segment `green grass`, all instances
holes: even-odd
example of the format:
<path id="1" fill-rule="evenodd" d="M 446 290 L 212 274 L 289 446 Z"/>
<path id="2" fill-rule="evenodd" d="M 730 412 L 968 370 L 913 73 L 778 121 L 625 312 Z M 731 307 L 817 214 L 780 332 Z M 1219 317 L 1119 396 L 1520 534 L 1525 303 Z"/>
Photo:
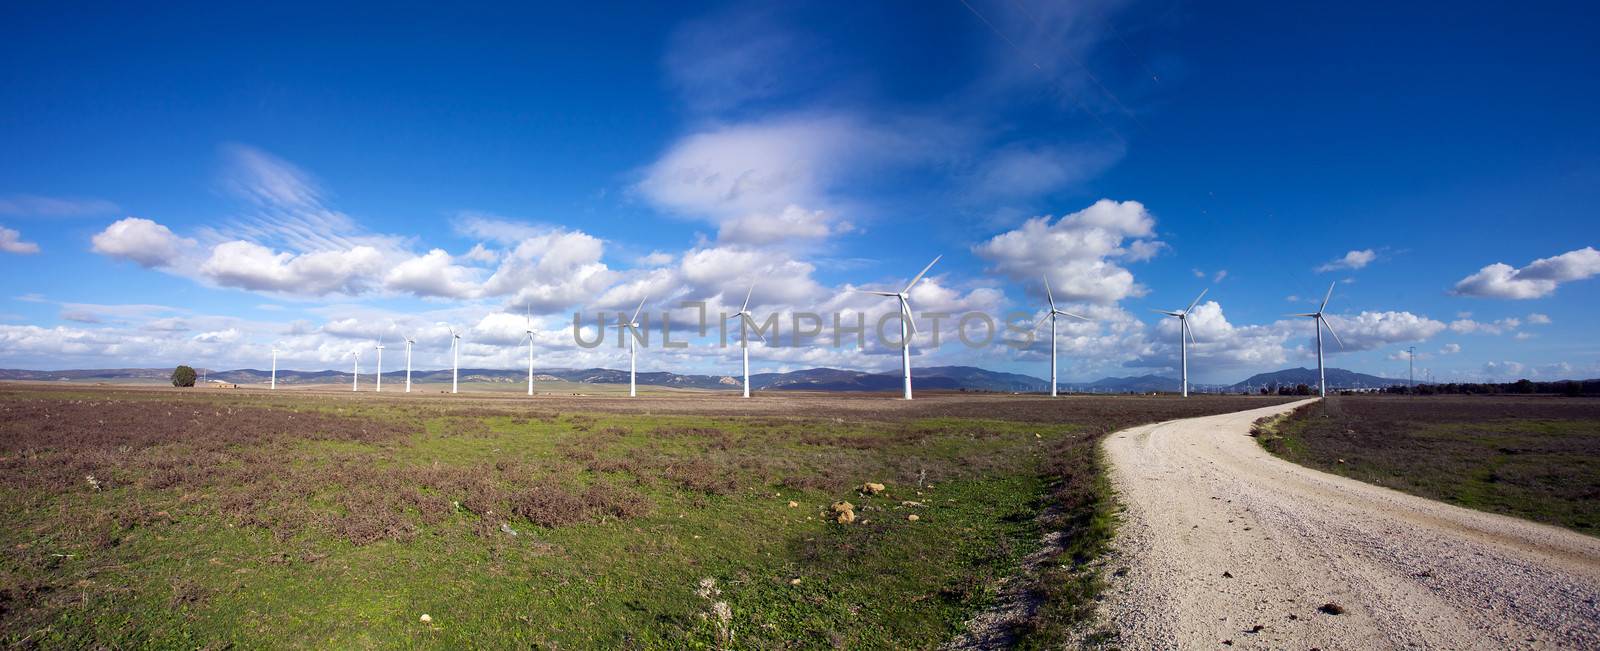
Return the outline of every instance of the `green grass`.
<path id="1" fill-rule="evenodd" d="M 1592 535 L 1600 534 L 1600 435 L 1600 401 L 1580 398 L 1481 396 L 1369 397 L 1338 397 L 1299 409 L 1260 440 L 1270 450 L 1292 461 L 1372 483 L 1466 507 L 1559 525 Z"/>
<path id="2" fill-rule="evenodd" d="M 1089 616 L 1099 583 L 1087 566 L 1111 536 L 1111 503 L 1093 451 L 1098 435 L 1129 424 L 1260 406 L 1257 400 L 1043 399 L 935 400 L 844 418 L 822 404 L 743 415 L 717 414 L 718 402 L 670 413 L 584 409 L 590 402 L 378 401 L 329 396 L 97 391 L 79 388 L 0 390 L 0 641 L 8 646 L 81 647 L 391 648 L 395 647 L 710 648 L 720 645 L 715 602 L 729 606 L 734 648 L 934 648 L 953 637 L 972 614 L 994 603 L 996 580 L 1013 575 L 1047 529 L 1068 531 L 1070 548 L 1035 580 L 1046 606 L 1020 629 L 1024 644 L 1047 645 Z M 824 510 L 837 499 L 857 505 L 857 524 L 835 524 Z M 887 483 L 887 493 L 868 497 L 854 490 L 866 481 Z M 717 593 L 697 595 L 708 578 Z"/>

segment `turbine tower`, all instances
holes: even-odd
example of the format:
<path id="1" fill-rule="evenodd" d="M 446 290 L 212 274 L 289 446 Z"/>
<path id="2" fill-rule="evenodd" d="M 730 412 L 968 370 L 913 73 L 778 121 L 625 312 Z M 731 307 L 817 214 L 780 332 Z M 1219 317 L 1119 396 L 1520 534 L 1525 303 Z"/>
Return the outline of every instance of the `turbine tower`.
<path id="1" fill-rule="evenodd" d="M 903 385 L 903 399 L 908 400 L 913 399 L 911 374 L 910 345 L 911 337 L 917 330 L 908 301 L 908 294 L 914 287 L 943 256 L 939 255 L 931 262 L 900 292 L 893 292 L 862 290 L 857 290 L 864 293 L 897 298 L 901 314 Z"/>
<path id="2" fill-rule="evenodd" d="M 533 371 L 534 357 L 534 332 L 531 325 L 531 303 L 525 318 L 525 336 L 528 343 L 528 360 L 527 393 L 530 397 L 534 395 Z"/>
<path id="3" fill-rule="evenodd" d="M 352 389 L 353 392 L 358 391 L 359 369 L 359 363 L 360 351 L 357 350 L 350 353 L 353 360 L 353 366 Z"/>
<path id="4" fill-rule="evenodd" d="M 384 349 L 382 332 L 380 338 L 375 347 L 376 351 L 376 377 L 375 392 L 381 392 L 382 366 L 382 354 Z"/>
<path id="5" fill-rule="evenodd" d="M 1319 396 L 1326 397 L 1326 387 L 1323 346 L 1322 328 L 1326 327 L 1328 331 L 1335 339 L 1342 350 L 1342 342 L 1324 315 L 1324 311 L 1331 297 L 1332 292 L 1337 282 L 1331 284 L 1323 302 L 1316 312 L 1288 315 L 1292 316 L 1313 318 L 1316 329 L 1316 343 L 1317 351 Z"/>
<path id="6" fill-rule="evenodd" d="M 271 390 L 275 390 L 276 368 L 276 361 L 279 350 L 277 346 L 273 345 L 271 349 L 272 356 L 271 367 L 271 376 L 269 388 Z"/>
<path id="7" fill-rule="evenodd" d="M 1153 310 L 1153 311 L 1177 318 L 1180 324 L 1181 373 L 1182 377 L 1181 393 L 1182 397 L 1188 397 L 1189 391 L 1187 356 L 1187 345 L 1195 340 L 1187 320 L 1194 308 L 1209 289 L 1202 291 L 1186 310 L 1175 311 Z"/>
<path id="8" fill-rule="evenodd" d="M 742 349 L 743 365 L 743 398 L 749 398 L 751 389 L 750 382 L 748 335 L 752 329 L 755 335 L 765 343 L 766 341 L 760 332 L 748 310 L 748 305 L 756 283 L 752 283 L 744 303 L 739 312 L 729 317 L 729 320 L 740 319 L 740 344 Z M 748 331 L 746 327 L 748 323 Z"/>
<path id="9" fill-rule="evenodd" d="M 405 346 L 406 365 L 405 386 L 405 393 L 411 392 L 412 347 L 415 341 L 414 337 L 402 335 Z"/>
<path id="10" fill-rule="evenodd" d="M 1051 397 L 1057 397 L 1057 316 L 1065 316 L 1090 322 L 1089 318 L 1058 309 L 1053 299 L 1053 295 L 1050 288 L 1047 275 L 1043 276 L 1044 285 L 1050 309 L 1048 313 L 1038 321 L 1032 331 L 1036 331 L 1043 323 L 1047 317 L 1051 324 L 1050 388 Z"/>
<path id="11" fill-rule="evenodd" d="M 618 323 L 619 335 L 624 328 L 632 332 L 629 338 L 630 366 L 630 384 L 629 397 L 636 397 L 636 366 L 637 342 L 640 335 L 640 325 L 638 318 L 643 306 L 648 299 L 647 295 L 640 303 L 633 316 L 627 323 Z"/>
<path id="12" fill-rule="evenodd" d="M 458 331 L 452 326 L 447 326 L 451 334 L 452 372 L 452 394 L 458 393 L 459 363 L 459 350 L 461 337 Z"/>

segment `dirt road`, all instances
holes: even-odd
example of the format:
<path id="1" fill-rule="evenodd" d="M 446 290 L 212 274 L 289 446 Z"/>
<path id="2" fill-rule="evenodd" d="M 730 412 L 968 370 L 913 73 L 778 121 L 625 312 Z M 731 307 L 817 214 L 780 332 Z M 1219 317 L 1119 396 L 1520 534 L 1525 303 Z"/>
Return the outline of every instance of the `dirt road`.
<path id="1" fill-rule="evenodd" d="M 1456 507 L 1301 467 L 1268 455 L 1247 433 L 1253 420 L 1303 403 L 1139 427 L 1112 434 L 1104 443 L 1115 488 L 1127 510 L 1108 569 L 1111 583 L 1104 615 L 1119 631 L 1123 648 L 1438 649 L 1600 648 L 1600 540 L 1561 529 Z"/>

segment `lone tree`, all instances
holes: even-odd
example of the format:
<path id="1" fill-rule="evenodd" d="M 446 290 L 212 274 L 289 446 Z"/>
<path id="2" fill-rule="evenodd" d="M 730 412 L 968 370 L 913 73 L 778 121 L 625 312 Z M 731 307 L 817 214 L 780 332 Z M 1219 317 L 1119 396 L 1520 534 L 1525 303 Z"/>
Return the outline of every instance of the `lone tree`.
<path id="1" fill-rule="evenodd" d="M 197 375 L 196 371 L 192 367 L 185 365 L 179 365 L 173 372 L 171 378 L 172 385 L 175 387 L 192 387 L 196 384 Z"/>

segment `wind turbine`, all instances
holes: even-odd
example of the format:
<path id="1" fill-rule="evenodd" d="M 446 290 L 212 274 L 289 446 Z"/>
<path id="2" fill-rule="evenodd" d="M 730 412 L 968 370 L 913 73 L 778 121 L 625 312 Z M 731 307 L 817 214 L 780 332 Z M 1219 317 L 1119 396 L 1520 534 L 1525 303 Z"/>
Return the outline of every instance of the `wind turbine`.
<path id="1" fill-rule="evenodd" d="M 1057 333 L 1056 322 L 1058 316 L 1065 316 L 1087 321 L 1092 320 L 1086 317 L 1064 311 L 1057 308 L 1048 281 L 1048 277 L 1044 274 L 1043 281 L 1050 308 L 1049 312 L 1037 322 L 1033 331 L 1037 330 L 1047 317 L 1051 324 L 1050 391 L 1051 397 L 1057 397 Z"/>
<path id="2" fill-rule="evenodd" d="M 1179 311 L 1152 310 L 1179 319 L 1180 327 L 1180 343 L 1182 363 L 1182 397 L 1188 397 L 1189 384 L 1187 370 L 1187 345 L 1195 339 L 1188 323 L 1187 318 L 1209 289 L 1202 291 L 1198 297 L 1193 301 L 1187 309 Z"/>
<path id="3" fill-rule="evenodd" d="M 757 337 L 766 342 L 755 323 L 747 308 L 756 283 L 752 283 L 741 310 L 727 319 L 740 319 L 741 332 L 740 337 L 740 344 L 742 349 L 743 363 L 743 398 L 750 398 L 750 382 L 748 336 L 750 330 L 753 330 Z M 745 329 L 748 323 L 749 330 Z"/>
<path id="4" fill-rule="evenodd" d="M 358 391 L 359 369 L 359 363 L 360 353 L 359 349 L 355 351 L 352 351 L 351 356 L 353 360 L 352 392 Z"/>
<path id="5" fill-rule="evenodd" d="M 1316 312 L 1310 313 L 1293 314 L 1288 316 L 1313 318 L 1316 326 L 1316 337 L 1319 385 L 1319 396 L 1326 397 L 1326 387 L 1323 350 L 1322 328 L 1325 327 L 1343 349 L 1342 342 L 1324 315 L 1324 311 L 1329 301 L 1336 282 L 1331 284 L 1323 302 Z"/>
<path id="6" fill-rule="evenodd" d="M 452 394 L 458 393 L 459 363 L 459 350 L 461 337 L 458 331 L 452 326 L 447 325 L 452 337 L 451 343 L 452 363 Z"/>
<path id="7" fill-rule="evenodd" d="M 405 386 L 405 392 L 409 393 L 411 389 L 412 348 L 415 341 L 413 336 L 402 335 L 405 346 L 406 365 Z"/>
<path id="8" fill-rule="evenodd" d="M 534 352 L 534 332 L 531 326 L 531 303 L 525 318 L 525 334 L 528 344 L 528 385 L 527 392 L 529 396 L 534 395 L 533 374 Z"/>
<path id="9" fill-rule="evenodd" d="M 271 376 L 269 390 L 275 390 L 276 368 L 276 361 L 279 350 L 276 344 L 274 344 L 271 349 L 272 358 L 271 367 Z"/>
<path id="10" fill-rule="evenodd" d="M 939 255 L 931 262 L 900 292 L 891 292 L 864 290 L 858 290 L 864 293 L 897 298 L 901 313 L 903 384 L 904 390 L 903 399 L 908 400 L 913 399 L 912 390 L 910 347 L 911 335 L 917 331 L 908 300 L 908 293 L 943 256 Z"/>
<path id="11" fill-rule="evenodd" d="M 641 302 L 632 318 L 627 323 L 618 323 L 619 333 L 624 329 L 630 330 L 633 334 L 629 337 L 630 365 L 630 397 L 636 397 L 636 364 L 637 342 L 640 335 L 638 318 L 643 306 L 648 299 L 647 295 Z"/>
<path id="12" fill-rule="evenodd" d="M 384 349 L 383 340 L 383 334 L 380 332 L 380 339 L 375 347 L 376 351 L 376 364 L 377 366 L 375 392 L 381 392 L 382 366 L 382 354 Z"/>

